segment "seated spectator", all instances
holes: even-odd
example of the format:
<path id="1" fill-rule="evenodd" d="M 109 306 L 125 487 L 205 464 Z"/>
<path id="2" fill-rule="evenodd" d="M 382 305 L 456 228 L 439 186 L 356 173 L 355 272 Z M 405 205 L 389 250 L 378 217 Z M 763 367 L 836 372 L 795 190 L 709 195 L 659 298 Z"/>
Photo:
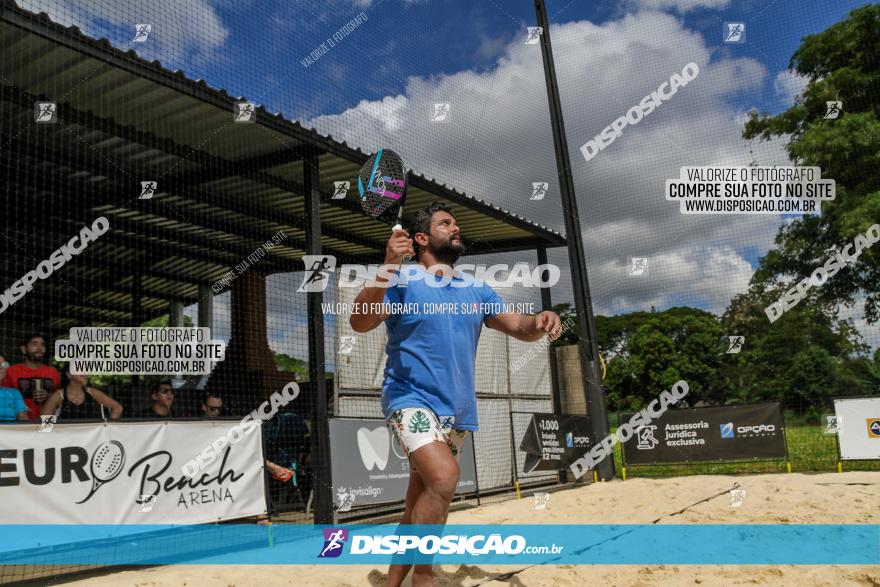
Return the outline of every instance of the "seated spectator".
<path id="1" fill-rule="evenodd" d="M 207 392 L 204 397 L 201 407 L 204 417 L 210 419 L 220 417 L 223 409 L 223 405 L 222 398 L 210 392 Z"/>
<path id="2" fill-rule="evenodd" d="M 211 419 L 220 417 L 223 406 L 222 398 L 215 392 L 208 392 L 204 397 L 202 404 L 202 411 L 206 419 Z M 293 470 L 278 465 L 267 459 L 265 462 L 266 468 L 275 480 L 286 482 L 294 479 L 295 474 Z"/>
<path id="3" fill-rule="evenodd" d="M 122 405 L 101 391 L 87 385 L 88 376 L 73 374 L 69 369 L 65 370 L 66 384 L 56 392 L 52 394 L 42 406 L 41 410 L 42 415 L 48 415 L 56 413 L 56 409 L 60 409 L 57 414 L 60 421 L 69 420 L 76 420 L 107 419 L 106 413 L 109 412 L 110 419 L 120 419 L 123 409 Z"/>
<path id="4" fill-rule="evenodd" d="M 155 385 L 151 393 L 152 405 L 138 413 L 136 417 L 145 418 L 173 418 L 175 415 L 172 410 L 172 405 L 174 401 L 175 395 L 171 382 L 167 381 L 161 381 Z"/>
<path id="5" fill-rule="evenodd" d="M 0 421 L 29 420 L 28 409 L 19 390 L 11 387 L 0 387 Z M 7 371 L 10 366 L 4 357 L 0 356 L 0 380 L 5 379 Z"/>
<path id="6" fill-rule="evenodd" d="M 9 367 L 0 385 L 18 389 L 23 397 L 28 409 L 30 419 L 38 419 L 41 412 L 41 406 L 47 399 L 60 385 L 60 376 L 57 370 L 43 362 L 46 356 L 46 340 L 41 334 L 33 334 L 23 341 L 20 349 L 25 358 L 24 362 L 13 365 Z"/>

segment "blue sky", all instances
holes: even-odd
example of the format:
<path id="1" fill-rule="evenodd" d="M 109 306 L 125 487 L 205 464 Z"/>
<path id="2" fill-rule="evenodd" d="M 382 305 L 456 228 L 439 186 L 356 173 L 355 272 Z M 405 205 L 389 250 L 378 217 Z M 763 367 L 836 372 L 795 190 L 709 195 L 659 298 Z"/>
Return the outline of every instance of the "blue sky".
<path id="1" fill-rule="evenodd" d="M 439 0 L 413 3 L 402 0 L 386 0 L 372 3 L 332 2 L 317 8 L 306 2 L 261 1 L 258 7 L 252 2 L 211 2 L 229 33 L 222 52 L 236 55 L 233 61 L 222 60 L 196 65 L 211 83 L 253 97 L 268 89 L 264 97 L 268 107 L 282 109 L 287 106 L 292 116 L 310 118 L 318 114 L 339 112 L 365 99 L 376 99 L 402 92 L 408 76 L 428 77 L 465 70 L 483 71 L 493 68 L 504 47 L 522 34 L 522 27 L 536 25 L 534 3 L 527 0 Z M 724 9 L 701 7 L 682 13 L 676 8 L 667 7 L 663 10 L 680 17 L 684 26 L 718 45 L 725 52 L 757 59 L 775 74 L 785 70 L 802 37 L 822 30 L 844 18 L 849 11 L 865 3 L 851 0 L 827 3 L 786 0 L 748 0 L 729 3 Z M 616 20 L 642 3 L 553 0 L 547 3 L 551 25 L 587 20 L 600 25 Z M 342 41 L 324 59 L 346 70 L 342 80 L 328 67 L 313 67 L 303 71 L 298 61 L 361 11 L 367 15 L 369 32 Z M 738 99 L 740 106 L 756 106 L 775 113 L 786 106 L 769 83 L 762 92 Z M 746 44 L 724 46 L 719 42 L 724 21 L 744 21 L 747 26 Z M 257 93 L 251 85 L 239 83 L 251 77 L 244 72 L 267 60 L 272 66 L 272 80 Z M 289 60 L 286 67 L 279 62 Z"/>

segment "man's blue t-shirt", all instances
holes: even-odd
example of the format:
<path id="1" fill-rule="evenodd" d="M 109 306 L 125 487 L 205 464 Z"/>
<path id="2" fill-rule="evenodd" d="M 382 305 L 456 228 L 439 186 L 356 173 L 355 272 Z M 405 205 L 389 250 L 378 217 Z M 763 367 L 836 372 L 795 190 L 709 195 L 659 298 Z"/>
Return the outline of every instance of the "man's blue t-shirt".
<path id="1" fill-rule="evenodd" d="M 400 284 L 389 287 L 384 298 L 386 304 L 400 304 L 401 312 L 392 314 L 385 322 L 388 334 L 386 349 L 387 358 L 382 396 L 382 411 L 387 420 L 395 410 L 410 407 L 425 407 L 434 411 L 442 422 L 447 416 L 455 417 L 451 428 L 465 430 L 478 430 L 474 367 L 478 342 L 484 320 L 502 312 L 503 301 L 489 285 L 476 285 L 471 277 L 454 277 L 449 284 L 433 287 L 428 285 L 429 280 L 435 284 L 442 283 L 442 278 L 428 273 L 421 264 L 405 265 Z"/>
<path id="2" fill-rule="evenodd" d="M 0 387 L 0 421 L 4 421 L 17 420 L 18 413 L 29 411 L 19 390 L 7 387 Z"/>

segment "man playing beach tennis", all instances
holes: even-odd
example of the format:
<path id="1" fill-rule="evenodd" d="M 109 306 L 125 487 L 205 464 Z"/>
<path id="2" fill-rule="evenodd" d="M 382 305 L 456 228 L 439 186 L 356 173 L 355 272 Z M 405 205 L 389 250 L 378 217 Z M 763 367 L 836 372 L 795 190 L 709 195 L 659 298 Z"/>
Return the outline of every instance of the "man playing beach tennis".
<path id="1" fill-rule="evenodd" d="M 388 335 L 386 350 L 388 356 L 382 394 L 383 414 L 412 465 L 402 524 L 445 524 L 449 505 L 455 493 L 459 476 L 459 453 L 468 432 L 478 430 L 474 372 L 477 344 L 483 324 L 523 341 L 536 341 L 549 332 L 554 339 L 562 330 L 559 315 L 546 311 L 534 316 L 504 312 L 501 299 L 490 286 L 466 276 L 453 276 L 452 265 L 465 252 L 459 229 L 450 207 L 436 202 L 417 213 L 410 230 L 396 230 L 387 242 L 384 267 L 397 271 L 406 254 L 418 259 L 415 265 L 404 265 L 389 281 L 387 271 L 380 271 L 375 281 L 368 283 L 355 300 L 355 308 L 368 310 L 352 314 L 350 324 L 356 332 L 368 332 L 385 321 Z M 431 564 L 415 565 L 412 586 L 434 585 Z M 411 565 L 391 564 L 387 585 L 401 585 Z M 393 313 L 386 311 L 393 307 L 419 310 Z"/>

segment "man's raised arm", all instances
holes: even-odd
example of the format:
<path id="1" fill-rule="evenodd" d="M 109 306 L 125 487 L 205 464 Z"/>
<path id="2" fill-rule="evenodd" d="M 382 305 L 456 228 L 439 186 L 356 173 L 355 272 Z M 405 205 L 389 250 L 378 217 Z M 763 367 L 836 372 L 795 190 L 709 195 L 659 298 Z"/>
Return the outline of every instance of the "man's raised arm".
<path id="1" fill-rule="evenodd" d="M 562 334 L 562 326 L 560 318 L 554 311 L 544 311 L 536 315 L 525 315 L 507 312 L 498 314 L 485 320 L 485 324 L 491 328 L 523 341 L 532 342 L 539 340 L 546 334 L 550 334 L 550 341 L 554 340 Z"/>
<path id="2" fill-rule="evenodd" d="M 388 269 L 394 271 L 398 270 L 401 263 L 405 256 L 414 257 L 413 243 L 406 230 L 395 230 L 386 246 L 385 262 L 378 272 L 375 281 L 367 283 L 355 300 L 354 310 L 350 318 L 350 324 L 353 330 L 359 333 L 364 333 L 373 329 L 388 318 L 389 314 L 381 309 L 388 286 L 389 279 L 385 276 L 389 273 Z"/>

